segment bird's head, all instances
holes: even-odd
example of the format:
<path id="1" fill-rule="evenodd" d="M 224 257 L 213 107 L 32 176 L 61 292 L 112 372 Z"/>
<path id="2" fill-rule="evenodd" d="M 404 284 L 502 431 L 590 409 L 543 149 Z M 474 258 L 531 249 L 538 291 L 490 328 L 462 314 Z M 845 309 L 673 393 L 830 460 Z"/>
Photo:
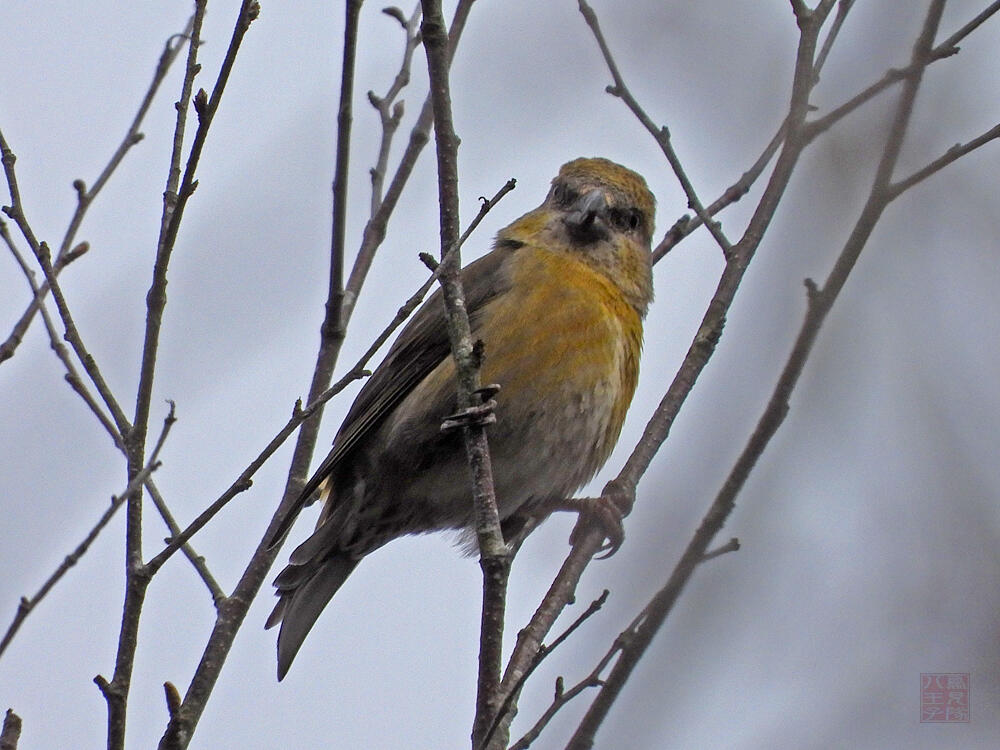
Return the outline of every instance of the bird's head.
<path id="1" fill-rule="evenodd" d="M 654 222 L 655 200 L 642 177 L 635 172 L 604 158 L 578 158 L 563 165 L 542 205 L 519 219 L 500 233 L 499 240 L 507 240 L 544 247 L 590 265 L 610 279 L 637 310 L 644 314 L 652 297 L 650 250 Z"/>

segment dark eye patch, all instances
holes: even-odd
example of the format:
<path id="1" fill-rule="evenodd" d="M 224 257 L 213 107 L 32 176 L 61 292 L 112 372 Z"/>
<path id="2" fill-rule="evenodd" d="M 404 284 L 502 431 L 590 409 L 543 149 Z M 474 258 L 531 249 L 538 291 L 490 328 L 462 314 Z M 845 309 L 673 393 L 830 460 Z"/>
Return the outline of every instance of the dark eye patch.
<path id="1" fill-rule="evenodd" d="M 637 231 L 642 225 L 642 217 L 639 211 L 634 209 L 629 210 L 619 209 L 611 209 L 609 216 L 610 221 L 615 228 L 621 231 Z"/>
<path id="2" fill-rule="evenodd" d="M 564 184 L 560 183 L 555 186 L 553 190 L 553 199 L 555 204 L 561 206 L 569 206 L 579 197 L 577 192 L 576 192 Z"/>

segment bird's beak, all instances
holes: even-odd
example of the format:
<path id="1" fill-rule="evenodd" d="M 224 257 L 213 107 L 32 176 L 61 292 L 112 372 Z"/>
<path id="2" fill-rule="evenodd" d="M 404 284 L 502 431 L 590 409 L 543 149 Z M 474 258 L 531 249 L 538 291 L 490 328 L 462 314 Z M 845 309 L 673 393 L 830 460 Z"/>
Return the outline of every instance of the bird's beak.
<path id="1" fill-rule="evenodd" d="M 584 193 L 569 207 L 563 220 L 571 236 L 578 241 L 588 243 L 608 238 L 608 229 L 605 217 L 608 206 L 607 201 L 602 190 L 595 188 Z"/>

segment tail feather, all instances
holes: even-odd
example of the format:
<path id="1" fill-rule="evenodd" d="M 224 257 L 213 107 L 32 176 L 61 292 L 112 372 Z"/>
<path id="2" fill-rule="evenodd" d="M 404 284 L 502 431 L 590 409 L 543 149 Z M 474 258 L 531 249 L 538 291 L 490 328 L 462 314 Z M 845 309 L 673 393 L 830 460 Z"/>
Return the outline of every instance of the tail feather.
<path id="1" fill-rule="evenodd" d="M 279 591 L 280 598 L 268 619 L 265 628 L 281 623 L 277 644 L 278 659 L 277 672 L 279 681 L 283 679 L 306 636 L 315 623 L 320 613 L 357 565 L 358 559 L 342 554 L 326 558 L 305 581 Z M 289 571 L 287 567 L 282 575 Z"/>

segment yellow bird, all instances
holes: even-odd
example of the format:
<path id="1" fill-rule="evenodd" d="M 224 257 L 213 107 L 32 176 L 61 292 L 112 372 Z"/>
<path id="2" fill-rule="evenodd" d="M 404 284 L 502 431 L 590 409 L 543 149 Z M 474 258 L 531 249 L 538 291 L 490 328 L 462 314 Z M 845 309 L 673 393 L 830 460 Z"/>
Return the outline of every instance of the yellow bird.
<path id="1" fill-rule="evenodd" d="M 644 317 L 652 297 L 650 250 L 656 201 L 639 174 L 603 158 L 579 158 L 562 166 L 543 203 L 499 232 L 492 251 L 461 270 L 473 338 L 483 342 L 482 381 L 501 385 L 495 423 L 488 430 L 498 508 L 506 538 L 529 515 L 559 504 L 591 479 L 606 461 L 618 438 L 637 383 Z M 456 411 L 455 363 L 451 355 L 442 296 L 438 291 L 418 310 L 359 393 L 324 460 L 277 529 L 275 541 L 285 534 L 301 508 L 316 494 L 325 503 L 314 533 L 295 549 L 274 583 L 279 598 L 266 627 L 282 623 L 278 638 L 278 676 L 281 680 L 321 611 L 364 556 L 399 536 L 442 530 L 474 528 L 470 476 L 460 431 L 441 432 L 442 419 Z"/>

